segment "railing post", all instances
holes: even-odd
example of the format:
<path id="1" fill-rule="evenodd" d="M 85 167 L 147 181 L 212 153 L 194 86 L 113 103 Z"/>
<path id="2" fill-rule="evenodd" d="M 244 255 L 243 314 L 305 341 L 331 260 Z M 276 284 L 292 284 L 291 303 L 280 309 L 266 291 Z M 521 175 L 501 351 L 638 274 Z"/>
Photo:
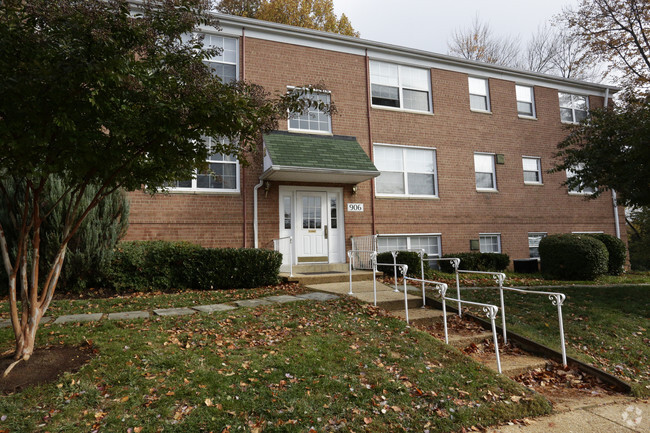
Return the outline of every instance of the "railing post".
<path id="1" fill-rule="evenodd" d="M 405 315 L 407 326 L 409 326 L 410 328 L 409 319 L 408 306 L 407 289 L 406 276 L 408 268 L 408 265 L 399 265 L 402 269 L 403 273 L 403 285 L 405 305 Z"/>
<path id="2" fill-rule="evenodd" d="M 441 295 L 443 310 L 443 320 L 445 339 L 446 344 L 449 344 L 448 333 L 447 319 L 446 306 L 446 292 L 448 288 L 449 287 L 445 284 L 443 283 L 438 285 L 438 289 Z"/>
<path id="3" fill-rule="evenodd" d="M 459 277 L 459 272 L 458 272 L 460 264 L 460 259 L 456 259 L 451 260 L 453 266 L 455 270 L 456 287 L 457 291 L 458 307 L 458 313 L 459 317 L 462 317 L 462 305 L 460 292 Z"/>
<path id="4" fill-rule="evenodd" d="M 293 265 L 293 251 L 292 238 L 293 237 L 289 236 L 289 244 L 290 268 L 290 277 L 293 277 L 292 267 Z"/>
<path id="5" fill-rule="evenodd" d="M 424 277 L 424 257 L 425 251 L 423 248 L 421 251 L 420 249 L 421 270 L 422 290 L 422 294 L 423 304 L 421 308 L 425 308 L 426 304 L 425 288 Z"/>
<path id="6" fill-rule="evenodd" d="M 506 313 L 505 311 L 504 298 L 503 283 L 506 277 L 504 273 L 500 273 L 494 276 L 498 282 L 500 294 L 500 303 L 502 315 L 502 325 L 504 344 L 507 344 L 506 317 Z"/>
<path id="7" fill-rule="evenodd" d="M 499 350 L 498 341 L 496 330 L 495 320 L 498 310 L 493 306 L 489 307 L 483 307 L 484 312 L 486 312 L 488 317 L 491 321 L 492 330 L 497 364 L 498 373 L 502 373 Z"/>
<path id="8" fill-rule="evenodd" d="M 393 258 L 394 263 L 393 268 L 394 266 L 394 283 L 395 287 L 394 292 L 399 292 L 397 285 L 397 266 L 396 261 L 397 251 L 391 251 L 391 254 Z"/>
<path id="9" fill-rule="evenodd" d="M 377 261 L 377 252 L 373 251 L 370 256 L 371 264 L 373 272 L 373 285 L 374 303 L 375 308 L 377 305 L 377 287 L 376 283 Z"/>
<path id="10" fill-rule="evenodd" d="M 353 295 L 352 286 L 352 258 L 353 252 L 351 249 L 349 252 L 348 250 L 349 266 L 349 290 L 348 295 Z"/>
<path id="11" fill-rule="evenodd" d="M 558 318 L 561 341 L 562 353 L 563 366 L 565 367 L 567 366 L 566 351 L 564 331 L 563 324 L 562 309 L 562 305 L 565 299 L 565 294 L 556 294 L 549 296 L 553 304 L 557 305 L 558 313 Z"/>

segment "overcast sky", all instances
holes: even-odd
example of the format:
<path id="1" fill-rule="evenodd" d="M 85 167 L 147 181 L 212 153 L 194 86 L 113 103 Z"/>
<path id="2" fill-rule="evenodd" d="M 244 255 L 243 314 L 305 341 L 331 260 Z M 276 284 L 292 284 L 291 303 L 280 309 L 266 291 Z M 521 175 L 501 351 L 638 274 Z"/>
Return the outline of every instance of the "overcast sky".
<path id="1" fill-rule="evenodd" d="M 576 5 L 578 0 L 395 0 L 334 0 L 335 11 L 337 15 L 344 13 L 348 16 L 354 28 L 361 33 L 361 38 L 444 54 L 447 54 L 447 42 L 455 29 L 469 27 L 477 13 L 482 22 L 488 22 L 494 33 L 500 36 L 513 35 L 519 37 L 523 45 L 538 26 L 552 19 L 554 15 L 561 13 L 563 7 Z"/>

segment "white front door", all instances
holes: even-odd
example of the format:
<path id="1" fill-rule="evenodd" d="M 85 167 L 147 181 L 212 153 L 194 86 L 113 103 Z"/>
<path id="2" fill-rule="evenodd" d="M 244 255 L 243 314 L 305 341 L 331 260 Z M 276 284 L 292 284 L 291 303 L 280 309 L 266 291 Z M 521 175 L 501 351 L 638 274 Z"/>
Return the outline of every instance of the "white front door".
<path id="1" fill-rule="evenodd" d="M 327 193 L 318 191 L 298 191 L 296 197 L 297 204 L 296 233 L 296 245 L 298 262 L 328 262 L 329 258 L 329 248 L 328 241 L 329 229 L 328 225 L 329 221 L 328 214 L 329 205 L 328 200 Z"/>

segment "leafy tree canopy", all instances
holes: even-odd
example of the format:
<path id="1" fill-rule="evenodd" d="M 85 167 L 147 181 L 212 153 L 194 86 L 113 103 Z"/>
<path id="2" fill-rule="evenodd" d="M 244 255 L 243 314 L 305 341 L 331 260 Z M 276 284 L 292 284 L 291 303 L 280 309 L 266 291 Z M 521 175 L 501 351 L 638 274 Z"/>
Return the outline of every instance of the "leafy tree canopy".
<path id="1" fill-rule="evenodd" d="M 577 8 L 569 9 L 560 17 L 571 30 L 582 39 L 583 45 L 587 48 L 604 63 L 609 65 L 610 71 L 615 71 L 614 75 L 625 87 L 644 88 L 647 92 L 650 84 L 650 3 L 646 0 L 581 0 Z"/>
<path id="2" fill-rule="evenodd" d="M 226 84 L 212 74 L 203 61 L 218 54 L 218 49 L 204 48 L 200 37 L 187 38 L 200 26 L 217 26 L 208 0 L 146 0 L 131 4 L 126 0 L 5 0 L 0 3 L 0 199 L 7 212 L 11 227 L 0 226 L 0 258 L 8 276 L 11 319 L 16 339 L 16 358 L 27 360 L 32 353 L 36 329 L 52 298 L 66 254 L 66 247 L 86 216 L 103 199 L 117 189 L 135 190 L 146 184 L 154 191 L 170 182 L 189 178 L 197 167 L 204 168 L 207 155 L 215 153 L 235 154 L 242 160 L 257 149 L 261 133 L 277 128 L 277 120 L 291 111 L 300 111 L 311 102 L 297 93 L 271 97 L 259 86 L 241 82 Z M 56 206 L 63 206 L 61 243 L 44 275 L 39 274 L 41 231 L 44 222 Z M 58 198 L 47 200 L 44 191 L 53 178 L 60 179 L 65 186 Z M 20 196 L 9 196 L 9 183 L 19 186 Z M 8 245 L 8 229 L 16 234 L 14 245 Z M 206 146 L 205 136 L 214 138 L 212 149 Z M 95 194 L 87 200 L 85 194 L 92 184 Z M 18 312 L 18 293 L 23 302 Z"/>
<path id="3" fill-rule="evenodd" d="M 555 155 L 559 161 L 552 171 L 571 170 L 576 174 L 565 182 L 570 189 L 591 186 L 597 190 L 590 198 L 595 198 L 608 189 L 613 189 L 619 194 L 618 199 L 620 203 L 629 206 L 650 206 L 650 102 L 646 100 L 641 101 L 630 100 L 623 109 L 592 110 L 588 119 L 573 127 L 570 133 L 558 146 L 559 151 Z"/>
<path id="4" fill-rule="evenodd" d="M 329 32 L 350 36 L 358 37 L 359 33 L 354 30 L 351 23 L 344 13 L 339 19 L 334 12 L 332 0 L 221 0 L 216 8 L 220 12 L 284 24 Z"/>

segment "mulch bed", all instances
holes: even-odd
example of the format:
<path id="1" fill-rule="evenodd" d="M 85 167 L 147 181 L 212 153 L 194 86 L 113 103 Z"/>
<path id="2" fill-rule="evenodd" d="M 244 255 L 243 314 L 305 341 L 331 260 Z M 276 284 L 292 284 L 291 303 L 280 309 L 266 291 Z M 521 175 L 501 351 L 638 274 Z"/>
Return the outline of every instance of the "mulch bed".
<path id="1" fill-rule="evenodd" d="M 13 368 L 7 377 L 0 379 L 0 394 L 6 395 L 19 392 L 31 386 L 54 382 L 63 372 L 76 372 L 93 358 L 98 351 L 87 344 L 82 346 L 50 346 L 36 349 L 28 361 L 22 361 Z M 8 354 L 0 358 L 0 376 L 14 360 L 12 355 Z"/>

